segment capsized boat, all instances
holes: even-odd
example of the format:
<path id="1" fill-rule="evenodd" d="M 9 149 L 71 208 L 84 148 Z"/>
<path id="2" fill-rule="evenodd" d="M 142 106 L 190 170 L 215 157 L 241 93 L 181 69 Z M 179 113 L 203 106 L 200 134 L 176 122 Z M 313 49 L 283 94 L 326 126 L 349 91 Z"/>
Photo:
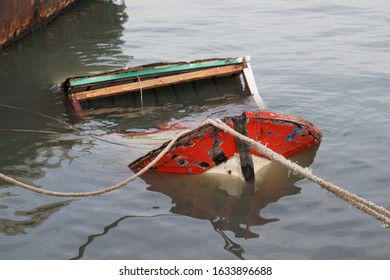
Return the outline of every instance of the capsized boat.
<path id="1" fill-rule="evenodd" d="M 261 98 L 258 92 L 250 65 L 250 55 L 243 56 L 245 57 L 204 59 L 188 62 L 172 62 L 156 63 L 137 66 L 121 70 L 109 72 L 91 76 L 70 77 L 61 83 L 61 88 L 66 92 L 74 110 L 78 113 L 83 112 L 85 106 L 84 104 L 96 99 L 109 99 L 119 96 L 125 96 L 132 93 L 149 90 L 197 81 L 219 78 L 236 77 L 243 74 L 245 87 L 250 93 L 254 95 L 255 100 L 258 104 L 262 103 Z M 184 91 L 183 95 L 187 94 Z"/>
<path id="2" fill-rule="evenodd" d="M 168 152 L 150 169 L 154 172 L 162 172 L 191 174 L 212 173 L 237 176 L 246 181 L 256 180 L 255 174 L 262 168 L 271 162 L 271 160 L 232 135 L 209 124 L 205 124 L 192 130 L 180 137 Z M 295 155 L 309 148 L 320 144 L 322 137 L 322 132 L 311 123 L 301 118 L 290 115 L 273 112 L 261 111 L 252 112 L 248 111 L 239 116 L 225 117 L 222 121 L 238 132 L 264 145 L 287 158 Z M 162 146 L 129 164 L 130 170 L 137 172 L 143 168 L 150 162 L 170 143 L 166 142 Z"/>

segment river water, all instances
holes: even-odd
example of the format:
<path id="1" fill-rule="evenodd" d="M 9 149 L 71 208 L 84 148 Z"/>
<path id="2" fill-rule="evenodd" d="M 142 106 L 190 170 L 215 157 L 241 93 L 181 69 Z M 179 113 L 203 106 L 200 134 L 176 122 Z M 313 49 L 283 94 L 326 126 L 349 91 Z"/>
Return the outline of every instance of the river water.
<path id="1" fill-rule="evenodd" d="M 390 2 L 384 0 L 362 1 L 280 1 L 177 1 L 100 1 L 84 0 L 75 8 L 58 18 L 44 29 L 38 30 L 0 52 L 0 172 L 46 189 L 66 192 L 93 191 L 119 182 L 133 174 L 126 165 L 174 135 L 177 131 L 151 134 L 143 137 L 133 132 L 153 131 L 167 122 L 197 124 L 206 118 L 241 114 L 243 110 L 252 110 L 257 107 L 251 96 L 233 96 L 220 99 L 216 102 L 197 101 L 166 105 L 152 104 L 143 108 L 107 108 L 89 112 L 84 119 L 74 116 L 58 85 L 69 76 L 90 74 L 159 61 L 184 61 L 215 57 L 234 57 L 249 54 L 256 81 L 268 109 L 300 116 L 314 123 L 325 135 L 310 167 L 315 174 L 386 208 L 390 208 L 389 172 L 390 144 Z M 230 181 L 221 183 L 215 178 L 168 176 L 139 178 L 124 188 L 98 197 L 71 199 L 43 196 L 0 182 L 0 259 L 390 259 L 390 232 L 377 221 L 306 179 L 299 180 L 279 166 L 273 165 L 266 172 L 255 194 L 245 194 L 239 182 Z"/>

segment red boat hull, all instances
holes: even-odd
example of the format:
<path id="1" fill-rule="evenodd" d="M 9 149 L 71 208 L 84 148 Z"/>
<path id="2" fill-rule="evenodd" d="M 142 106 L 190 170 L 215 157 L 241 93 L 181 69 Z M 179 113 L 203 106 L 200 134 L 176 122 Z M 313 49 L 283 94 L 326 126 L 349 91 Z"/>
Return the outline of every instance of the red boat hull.
<path id="1" fill-rule="evenodd" d="M 163 172 L 193 174 L 199 174 L 210 170 L 224 164 L 232 158 L 236 157 L 241 168 L 242 173 L 245 180 L 250 180 L 254 179 L 254 162 L 258 161 L 257 158 L 267 158 L 231 135 L 208 124 L 199 127 L 191 131 L 179 138 L 170 151 L 161 158 L 151 169 L 156 172 Z M 322 133 L 312 124 L 300 118 L 289 115 L 270 112 L 244 112 L 241 116 L 231 117 L 227 117 L 223 119 L 225 123 L 239 132 L 264 145 L 285 157 L 290 157 L 312 146 L 320 144 Z M 156 157 L 166 146 L 168 142 L 159 148 L 136 160 L 129 165 L 130 169 L 136 172 L 140 170 Z M 226 169 L 227 174 L 231 174 L 230 170 Z"/>

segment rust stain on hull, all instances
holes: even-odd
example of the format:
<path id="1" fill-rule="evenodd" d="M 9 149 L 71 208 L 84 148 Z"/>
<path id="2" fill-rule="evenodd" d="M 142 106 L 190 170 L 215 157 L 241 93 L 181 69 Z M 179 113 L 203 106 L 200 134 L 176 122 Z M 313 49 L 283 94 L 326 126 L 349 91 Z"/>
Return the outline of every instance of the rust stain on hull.
<path id="1" fill-rule="evenodd" d="M 12 43 L 21 37 L 35 29 L 39 28 L 45 25 L 58 15 L 67 9 L 72 7 L 77 4 L 80 0 L 0 0 L 0 48 L 1 48 Z"/>

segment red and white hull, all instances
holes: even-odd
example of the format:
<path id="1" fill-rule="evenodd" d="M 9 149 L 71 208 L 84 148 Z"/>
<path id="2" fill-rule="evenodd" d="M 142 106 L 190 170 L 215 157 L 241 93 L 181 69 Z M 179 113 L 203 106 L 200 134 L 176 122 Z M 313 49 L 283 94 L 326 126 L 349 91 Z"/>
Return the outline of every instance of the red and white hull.
<path id="1" fill-rule="evenodd" d="M 209 124 L 205 124 L 191 131 L 180 137 L 170 150 L 150 169 L 155 172 L 162 172 L 192 174 L 208 173 L 213 174 L 223 174 L 240 177 L 247 181 L 254 180 L 257 172 L 269 163 L 269 159 L 230 134 L 219 129 Z M 287 158 L 297 154 L 311 147 L 320 143 L 323 134 L 312 124 L 303 119 L 289 115 L 270 112 L 244 112 L 241 116 L 227 117 L 223 119 L 225 123 L 240 133 L 249 137 Z M 140 170 L 156 157 L 166 146 L 168 142 L 159 148 L 136 160 L 128 166 L 135 172 Z"/>

